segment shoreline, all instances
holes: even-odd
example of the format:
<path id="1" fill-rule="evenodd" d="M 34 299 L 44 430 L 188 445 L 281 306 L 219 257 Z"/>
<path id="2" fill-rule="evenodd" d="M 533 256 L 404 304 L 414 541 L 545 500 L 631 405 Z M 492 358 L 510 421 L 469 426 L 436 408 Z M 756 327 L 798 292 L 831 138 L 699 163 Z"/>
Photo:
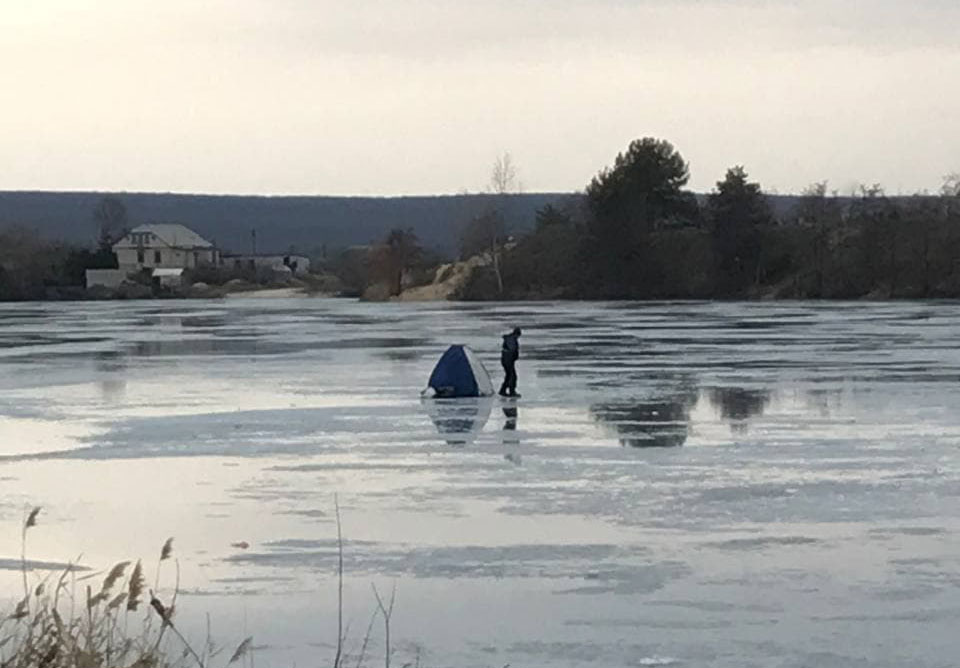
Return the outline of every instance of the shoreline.
<path id="1" fill-rule="evenodd" d="M 795 297 L 783 298 L 699 298 L 693 297 L 673 298 L 669 297 L 649 298 L 599 298 L 595 299 L 552 297 L 516 299 L 495 299 L 485 300 L 408 298 L 404 299 L 366 300 L 357 297 L 327 293 L 312 293 L 299 289 L 269 289 L 253 291 L 234 292 L 218 295 L 201 295 L 95 298 L 0 300 L 0 304 L 26 304 L 102 302 L 163 301 L 219 301 L 242 299 L 327 299 L 352 301 L 369 304 L 397 304 L 442 303 L 467 305 L 500 304 L 584 303 L 637 304 L 662 304 L 666 303 L 711 304 L 735 303 L 760 304 L 818 303 L 823 305 L 844 304 L 954 303 L 960 302 L 960 297 L 900 297 L 886 298 L 878 297 L 812 298 Z"/>

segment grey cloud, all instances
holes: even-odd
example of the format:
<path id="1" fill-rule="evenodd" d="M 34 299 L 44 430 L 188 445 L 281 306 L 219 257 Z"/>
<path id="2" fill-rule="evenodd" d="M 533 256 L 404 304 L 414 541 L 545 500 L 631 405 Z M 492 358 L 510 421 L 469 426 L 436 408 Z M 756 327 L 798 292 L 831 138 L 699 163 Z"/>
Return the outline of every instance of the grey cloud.
<path id="1" fill-rule="evenodd" d="M 0 142 L 7 188 L 99 188 L 247 192 L 396 194 L 446 192 L 483 187 L 491 160 L 508 149 L 519 159 L 528 190 L 579 189 L 632 138 L 648 134 L 670 138 L 693 164 L 693 187 L 708 190 L 730 164 L 744 162 L 755 178 L 786 193 L 825 177 L 840 188 L 853 181 L 882 182 L 891 189 L 938 188 L 942 174 L 959 170 L 960 138 L 952 130 L 960 111 L 960 93 L 943 82 L 960 78 L 960 53 L 954 27 L 960 23 L 960 2 L 885 0 L 633 0 L 432 0 L 331 2 L 324 0 L 171 0 L 163 2 L 49 0 L 7 8 L 0 58 L 18 67 L 0 68 L 6 132 Z M 369 155 L 380 156 L 371 171 Z"/>
<path id="2" fill-rule="evenodd" d="M 909 4 L 896 0 L 837 2 L 833 0 L 704 0 L 639 0 L 555 0 L 549 2 L 489 0 L 483 4 L 451 0 L 388 3 L 360 0 L 347 9 L 324 9 L 326 4 L 287 0 L 278 4 L 259 0 L 265 39 L 279 38 L 282 45 L 318 54 L 376 55 L 440 60 L 481 54 L 529 60 L 590 48 L 625 52 L 729 50 L 751 52 L 827 47 L 854 48 L 885 51 L 910 48 L 959 48 L 954 27 L 960 22 L 960 4 L 934 0 Z"/>

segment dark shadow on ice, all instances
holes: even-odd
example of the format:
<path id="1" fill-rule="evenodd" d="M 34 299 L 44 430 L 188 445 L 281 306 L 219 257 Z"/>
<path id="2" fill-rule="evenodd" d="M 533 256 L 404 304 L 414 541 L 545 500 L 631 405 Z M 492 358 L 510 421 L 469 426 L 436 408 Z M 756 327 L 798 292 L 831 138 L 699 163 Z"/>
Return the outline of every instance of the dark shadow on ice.
<path id="1" fill-rule="evenodd" d="M 50 314 L 44 309 L 34 309 L 10 308 L 0 307 L 0 320 L 8 325 L 33 324 L 38 321 L 50 318 Z"/>
<path id="2" fill-rule="evenodd" d="M 548 347 L 534 348 L 529 350 L 525 353 L 526 359 L 531 360 L 556 362 L 567 361 L 565 362 L 588 361 L 595 363 L 606 354 L 614 355 L 619 351 L 630 350 L 633 355 L 646 355 L 651 353 L 647 350 L 639 351 L 636 337 L 626 334 L 604 334 L 591 336 L 589 342 L 580 341 L 564 342 L 558 342 Z"/>
<path id="3" fill-rule="evenodd" d="M 228 338 L 209 337 L 203 338 L 175 338 L 137 341 L 131 344 L 127 352 L 134 357 L 177 357 L 201 355 L 224 356 L 252 356 L 290 354 L 310 351 L 382 349 L 392 350 L 421 347 L 427 343 L 426 339 L 411 337 L 357 337 L 346 339 L 302 341 L 271 341 L 259 336 Z"/>
<path id="4" fill-rule="evenodd" d="M 73 563 L 52 562 L 28 560 L 24 561 L 20 559 L 8 558 L 0 558 L 0 571 L 19 571 L 25 568 L 28 571 L 49 571 L 62 573 L 66 571 L 74 572 L 91 570 L 87 567 Z"/>
<path id="5" fill-rule="evenodd" d="M 730 421 L 733 428 L 739 430 L 745 430 L 751 418 L 762 415 L 770 403 L 771 399 L 770 391 L 763 389 L 752 389 L 732 387 L 718 387 L 710 389 L 709 396 L 710 402 L 718 411 L 722 419 Z"/>
<path id="6" fill-rule="evenodd" d="M 808 390 L 804 393 L 806 407 L 809 412 L 814 413 L 824 418 L 830 417 L 843 409 L 844 399 L 843 390 L 835 388 L 825 389 L 816 388 Z"/>
<path id="7" fill-rule="evenodd" d="M 111 338 L 100 336 L 60 336 L 52 334 L 28 334 L 17 333 L 0 335 L 0 349 L 14 349 L 24 347 L 51 346 L 57 346 L 65 344 L 92 344 L 109 342 Z"/>
<path id="8" fill-rule="evenodd" d="M 184 329 L 203 330 L 222 330 L 232 324 L 225 313 L 189 315 L 181 318 L 181 325 Z"/>
<path id="9" fill-rule="evenodd" d="M 212 337 L 191 339 L 175 338 L 140 341 L 130 344 L 127 351 L 131 356 L 151 358 L 161 357 L 208 356 L 252 356 L 268 354 L 279 354 L 300 352 L 308 348 L 305 344 L 289 344 L 265 341 L 255 338 L 232 338 L 228 339 Z"/>
<path id="10" fill-rule="evenodd" d="M 593 405 L 590 410 L 595 419 L 614 429 L 619 437 L 621 445 L 640 448 L 653 447 L 675 447 L 682 446 L 688 438 L 690 417 L 690 411 L 697 401 L 697 391 L 692 388 L 672 396 L 651 400 L 637 400 L 602 403 Z"/>
<path id="11" fill-rule="evenodd" d="M 127 386 L 127 364 L 125 356 L 114 351 L 104 351 L 96 354 L 94 364 L 98 378 L 97 382 L 102 398 L 107 402 L 116 403 L 122 400 L 125 394 Z"/>
<path id="12" fill-rule="evenodd" d="M 423 356 L 422 352 L 415 349 L 399 349 L 397 350 L 386 350 L 376 353 L 376 356 L 390 361 L 401 362 L 406 362 L 417 361 Z"/>
<path id="13" fill-rule="evenodd" d="M 421 401 L 425 411 L 448 444 L 453 445 L 467 445 L 475 441 L 478 435 L 483 429 L 489 419 L 492 408 L 493 399 L 486 397 L 474 398 L 442 399 L 425 399 Z"/>

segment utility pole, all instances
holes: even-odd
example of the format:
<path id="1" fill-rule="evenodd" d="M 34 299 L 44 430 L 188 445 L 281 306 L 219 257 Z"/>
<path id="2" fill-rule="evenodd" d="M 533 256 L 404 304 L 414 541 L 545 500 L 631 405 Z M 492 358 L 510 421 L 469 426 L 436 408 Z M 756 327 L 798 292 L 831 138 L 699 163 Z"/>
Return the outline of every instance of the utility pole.
<path id="1" fill-rule="evenodd" d="M 251 234 L 251 251 L 252 255 L 256 255 L 257 251 L 257 238 L 256 229 L 252 227 Z"/>

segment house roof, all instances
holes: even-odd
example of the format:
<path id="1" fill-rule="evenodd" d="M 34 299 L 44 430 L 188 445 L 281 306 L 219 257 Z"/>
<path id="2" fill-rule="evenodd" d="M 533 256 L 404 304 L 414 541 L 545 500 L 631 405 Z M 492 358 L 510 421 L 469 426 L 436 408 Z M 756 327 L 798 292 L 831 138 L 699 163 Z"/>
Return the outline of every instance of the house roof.
<path id="1" fill-rule="evenodd" d="M 169 246 L 175 248 L 212 248 L 213 244 L 183 225 L 179 224 L 145 224 L 132 229 L 129 233 L 151 233 Z M 122 244 L 127 238 L 119 242 Z"/>

